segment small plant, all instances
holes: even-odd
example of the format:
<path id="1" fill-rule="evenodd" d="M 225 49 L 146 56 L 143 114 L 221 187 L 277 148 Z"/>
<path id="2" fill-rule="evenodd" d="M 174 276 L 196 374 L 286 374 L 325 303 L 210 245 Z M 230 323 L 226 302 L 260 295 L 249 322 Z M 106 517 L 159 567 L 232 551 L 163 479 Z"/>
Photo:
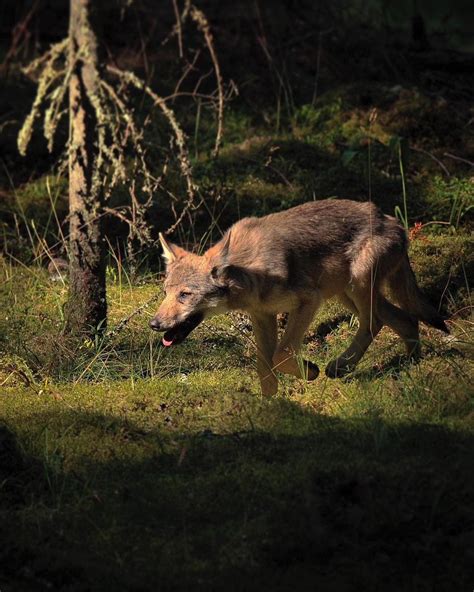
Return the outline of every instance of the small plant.
<path id="1" fill-rule="evenodd" d="M 404 160 L 407 147 L 406 142 L 402 137 L 394 136 L 389 143 L 389 147 L 395 148 L 398 158 L 402 189 L 402 203 L 403 211 L 398 204 L 395 208 L 395 216 L 402 224 L 407 232 L 409 227 L 408 215 L 405 170 Z"/>

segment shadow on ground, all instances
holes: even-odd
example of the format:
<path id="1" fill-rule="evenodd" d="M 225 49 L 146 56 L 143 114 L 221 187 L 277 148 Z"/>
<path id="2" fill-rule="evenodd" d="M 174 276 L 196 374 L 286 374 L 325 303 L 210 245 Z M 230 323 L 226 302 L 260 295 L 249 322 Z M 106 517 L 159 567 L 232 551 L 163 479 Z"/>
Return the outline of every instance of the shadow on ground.
<path id="1" fill-rule="evenodd" d="M 313 414 L 287 399 L 277 398 L 266 404 L 266 418 L 273 418 L 271 428 L 218 434 L 208 430 L 186 434 L 168 429 L 150 429 L 119 416 L 76 410 L 34 414 L 30 421 L 40 429 L 35 436 L 21 428 L 16 434 L 6 425 L 0 430 L 0 483 L 2 528 L 0 554 L 1 591 L 26 590 L 204 590 L 438 590 L 467 590 L 472 582 L 474 516 L 472 508 L 473 481 L 472 470 L 473 437 L 432 425 L 390 424 L 376 415 L 347 421 Z M 34 449 L 42 451 L 30 456 L 24 450 Z"/>

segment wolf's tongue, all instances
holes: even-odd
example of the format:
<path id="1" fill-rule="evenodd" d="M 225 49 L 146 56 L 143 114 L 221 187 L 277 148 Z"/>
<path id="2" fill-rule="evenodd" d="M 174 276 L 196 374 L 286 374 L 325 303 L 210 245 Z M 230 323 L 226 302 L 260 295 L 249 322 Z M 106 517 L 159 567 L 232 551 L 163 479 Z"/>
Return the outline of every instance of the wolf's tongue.
<path id="1" fill-rule="evenodd" d="M 172 345 L 173 344 L 173 340 L 168 340 L 163 337 L 162 340 L 162 344 L 166 347 L 168 347 Z"/>

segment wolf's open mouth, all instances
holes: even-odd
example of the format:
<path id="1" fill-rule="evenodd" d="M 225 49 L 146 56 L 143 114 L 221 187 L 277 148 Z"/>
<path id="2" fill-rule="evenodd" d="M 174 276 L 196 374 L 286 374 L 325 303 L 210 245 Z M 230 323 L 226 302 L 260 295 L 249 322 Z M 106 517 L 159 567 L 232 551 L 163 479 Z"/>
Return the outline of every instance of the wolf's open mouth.
<path id="1" fill-rule="evenodd" d="M 203 319 L 203 313 L 196 313 L 170 330 L 166 331 L 162 339 L 162 344 L 166 347 L 179 344 L 200 324 Z"/>

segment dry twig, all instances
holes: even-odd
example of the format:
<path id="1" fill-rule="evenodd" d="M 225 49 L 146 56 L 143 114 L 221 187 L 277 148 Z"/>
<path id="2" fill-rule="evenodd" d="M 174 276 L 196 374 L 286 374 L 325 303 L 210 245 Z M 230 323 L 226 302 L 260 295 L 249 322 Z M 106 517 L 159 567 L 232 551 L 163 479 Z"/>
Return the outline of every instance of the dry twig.
<path id="1" fill-rule="evenodd" d="M 474 162 L 473 162 L 469 160 L 452 154 L 448 152 L 445 152 L 444 155 L 445 156 L 452 159 L 457 161 L 462 162 L 471 166 L 472 167 L 474 167 Z"/>
<path id="2" fill-rule="evenodd" d="M 215 158 L 217 156 L 222 142 L 223 132 L 224 104 L 224 98 L 223 83 L 220 66 L 214 46 L 213 37 L 208 20 L 202 11 L 195 6 L 193 4 L 190 9 L 190 15 L 204 36 L 214 68 L 218 89 L 218 103 L 217 126 L 217 130 L 215 144 L 213 154 Z"/>
<path id="3" fill-rule="evenodd" d="M 155 302 L 162 296 L 158 293 L 151 298 L 131 312 L 128 316 L 123 318 L 115 327 L 107 332 L 106 337 L 110 338 L 114 336 L 124 329 L 129 322 L 135 317 L 140 314 L 151 304 Z"/>

